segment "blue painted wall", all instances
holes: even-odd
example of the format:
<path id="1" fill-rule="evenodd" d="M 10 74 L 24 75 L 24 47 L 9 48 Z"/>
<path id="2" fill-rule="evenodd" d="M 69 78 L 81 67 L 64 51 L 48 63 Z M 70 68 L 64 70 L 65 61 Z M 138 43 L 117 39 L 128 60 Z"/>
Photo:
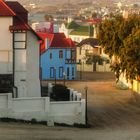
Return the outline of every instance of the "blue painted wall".
<path id="1" fill-rule="evenodd" d="M 54 80 L 56 78 L 58 80 L 62 80 L 64 79 L 63 72 L 65 72 L 66 76 L 65 75 L 65 79 L 70 80 L 72 80 L 76 78 L 76 65 L 75 63 L 71 64 L 65 63 L 66 58 L 67 59 L 71 59 L 71 49 L 65 49 L 67 48 L 61 49 L 55 49 L 57 48 L 53 49 L 49 48 L 48 50 L 41 55 L 41 76 L 42 80 Z M 63 51 L 63 58 L 59 58 L 59 51 Z M 50 55 L 52 55 L 52 58 L 50 58 Z"/>

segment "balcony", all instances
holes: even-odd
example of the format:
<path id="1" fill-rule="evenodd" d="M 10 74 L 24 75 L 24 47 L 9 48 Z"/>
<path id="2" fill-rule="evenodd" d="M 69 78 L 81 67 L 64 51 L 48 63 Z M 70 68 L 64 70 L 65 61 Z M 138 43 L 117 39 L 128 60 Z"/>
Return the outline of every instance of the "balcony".
<path id="1" fill-rule="evenodd" d="M 65 59 L 65 64 L 76 64 L 76 59 Z"/>

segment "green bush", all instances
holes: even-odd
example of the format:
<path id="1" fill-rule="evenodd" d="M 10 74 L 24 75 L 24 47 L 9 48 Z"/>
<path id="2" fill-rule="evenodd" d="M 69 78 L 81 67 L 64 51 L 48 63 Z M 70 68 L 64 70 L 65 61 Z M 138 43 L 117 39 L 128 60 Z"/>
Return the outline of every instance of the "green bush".
<path id="1" fill-rule="evenodd" d="M 70 96 L 69 89 L 67 89 L 67 87 L 63 85 L 59 84 L 57 84 L 53 86 L 53 93 L 51 94 L 51 98 L 57 101 L 69 101 L 70 97 L 69 99 Z"/>

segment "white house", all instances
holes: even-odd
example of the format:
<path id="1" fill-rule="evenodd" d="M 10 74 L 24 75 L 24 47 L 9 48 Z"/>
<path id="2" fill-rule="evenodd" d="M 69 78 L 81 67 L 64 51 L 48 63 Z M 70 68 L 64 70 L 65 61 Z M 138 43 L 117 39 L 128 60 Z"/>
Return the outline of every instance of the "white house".
<path id="1" fill-rule="evenodd" d="M 30 27 L 28 24 L 28 12 L 18 2 L 6 1 L 0 0 L 0 82 L 1 86 L 0 87 L 5 87 L 9 86 L 9 89 L 4 91 L 7 92 L 12 92 L 14 97 L 37 97 L 41 96 L 40 86 L 39 73 L 39 49 L 40 45 L 39 40 L 41 40 L 36 34 Z M 5 90 L 0 88 L 1 92 Z M 9 77 L 8 82 L 6 77 Z"/>
<path id="2" fill-rule="evenodd" d="M 97 28 L 99 23 L 101 23 L 101 19 L 96 19 L 83 21 L 77 22 L 73 20 L 69 20 L 68 18 L 68 23 L 66 24 L 67 23 L 62 23 L 59 29 L 59 32 L 64 32 L 65 35 L 70 38 L 74 41 L 79 43 L 83 40 L 91 37 L 96 38 L 97 38 L 97 32 L 98 28 Z"/>
<path id="3" fill-rule="evenodd" d="M 39 59 L 40 55 L 40 41 L 42 41 L 36 33 L 32 29 L 28 24 L 28 12 L 17 2 L 0 0 L 0 118 L 11 118 L 23 120 L 29 120 L 36 119 L 36 121 L 46 121 L 48 125 L 54 125 L 54 123 L 63 123 L 71 125 L 75 124 L 85 124 L 85 100 L 81 98 L 81 94 L 71 89 L 70 91 L 71 95 L 71 100 L 67 102 L 51 102 L 49 97 L 41 97 L 39 73 L 40 61 Z"/>
<path id="4" fill-rule="evenodd" d="M 109 56 L 105 54 L 103 49 L 99 44 L 99 40 L 95 38 L 88 38 L 83 40 L 77 45 L 77 52 L 76 54 L 77 58 L 77 62 L 79 62 L 77 66 L 77 71 L 89 71 L 91 72 L 96 71 L 100 71 L 104 72 L 107 71 L 111 71 L 110 67 L 110 63 L 105 62 L 108 60 L 109 62 Z M 85 55 L 90 54 L 101 56 L 102 59 L 104 59 L 104 62 L 102 64 L 98 63 L 96 63 L 96 69 L 94 64 L 87 64 L 87 56 Z"/>

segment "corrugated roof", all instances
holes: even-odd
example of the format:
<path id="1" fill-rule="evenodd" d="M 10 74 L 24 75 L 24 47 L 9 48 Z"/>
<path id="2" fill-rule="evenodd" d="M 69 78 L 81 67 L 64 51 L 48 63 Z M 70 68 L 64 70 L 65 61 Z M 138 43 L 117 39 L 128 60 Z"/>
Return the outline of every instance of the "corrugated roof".
<path id="1" fill-rule="evenodd" d="M 15 16 L 16 14 L 7 6 L 3 0 L 0 0 L 0 16 Z"/>

